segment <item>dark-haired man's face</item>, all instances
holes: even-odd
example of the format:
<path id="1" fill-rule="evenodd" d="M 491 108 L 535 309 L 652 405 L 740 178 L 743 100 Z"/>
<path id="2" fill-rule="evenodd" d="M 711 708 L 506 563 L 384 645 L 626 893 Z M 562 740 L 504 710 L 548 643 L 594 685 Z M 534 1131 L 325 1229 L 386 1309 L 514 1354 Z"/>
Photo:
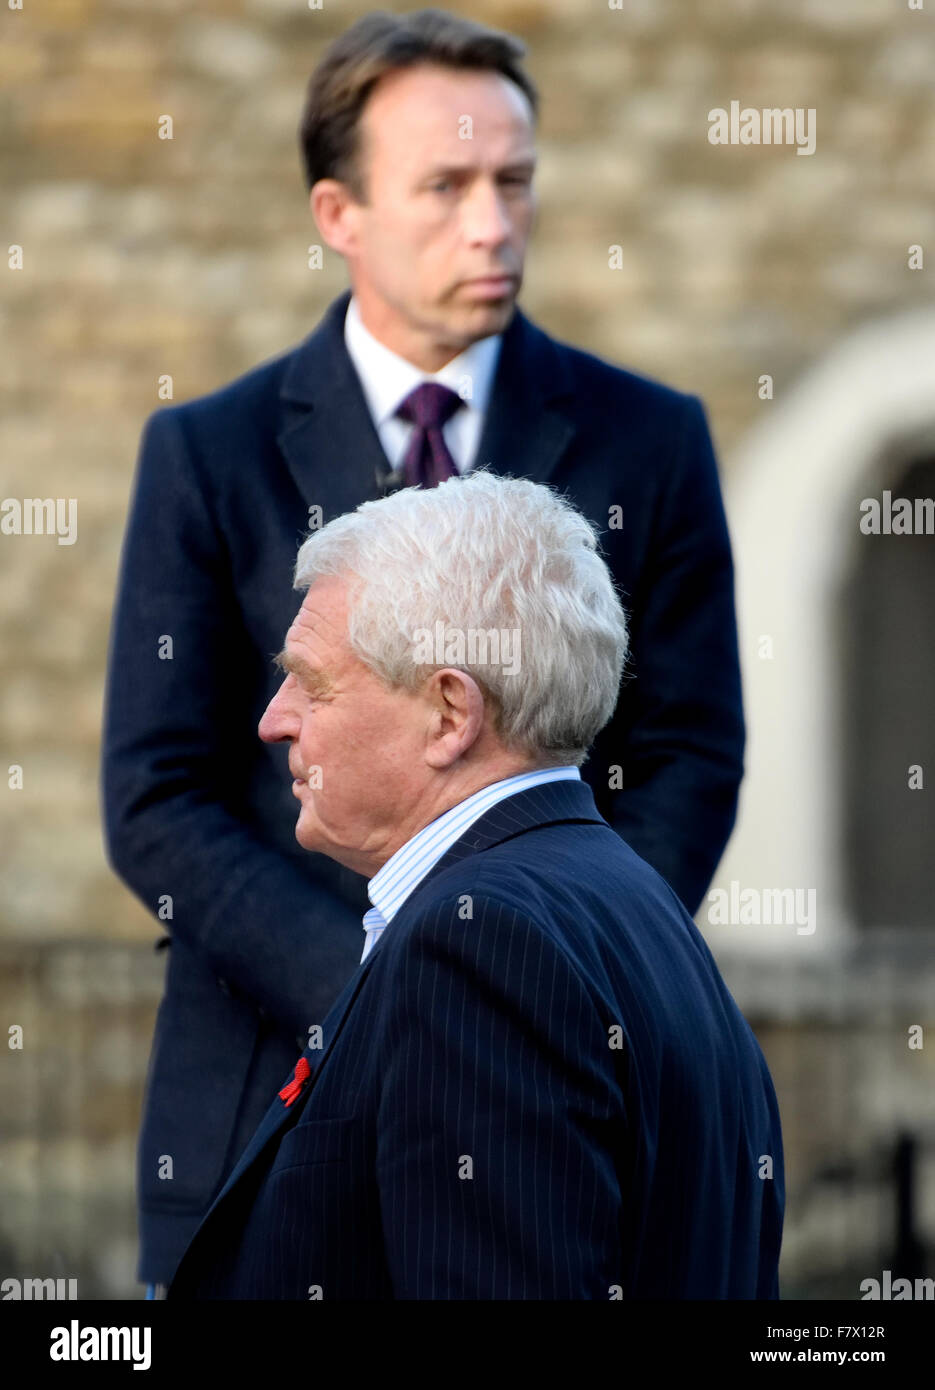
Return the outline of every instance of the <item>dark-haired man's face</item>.
<path id="1" fill-rule="evenodd" d="M 502 332 L 512 317 L 537 202 L 532 184 L 535 161 L 533 114 L 523 91 L 498 72 L 458 70 L 427 64 L 390 73 L 377 84 L 361 116 L 361 165 L 368 203 L 339 199 L 329 207 L 311 200 L 324 237 L 347 258 L 351 280 L 365 325 L 383 344 L 432 373 L 477 339 Z"/>

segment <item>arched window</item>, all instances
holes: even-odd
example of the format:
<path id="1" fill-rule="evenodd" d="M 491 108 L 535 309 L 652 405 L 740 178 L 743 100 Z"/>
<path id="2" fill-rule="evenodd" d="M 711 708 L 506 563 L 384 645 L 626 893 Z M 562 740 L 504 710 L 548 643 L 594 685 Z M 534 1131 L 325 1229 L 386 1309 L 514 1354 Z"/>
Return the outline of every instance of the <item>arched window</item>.
<path id="1" fill-rule="evenodd" d="M 852 566 L 840 593 L 841 657 L 844 669 L 842 721 L 843 835 L 845 904 L 849 917 L 858 928 L 935 928 L 935 671 L 935 438 L 907 449 L 896 444 L 880 462 L 863 502 L 862 530 L 853 549 Z"/>
<path id="2" fill-rule="evenodd" d="M 748 741 L 737 824 L 711 888 L 733 904 L 747 887 L 766 897 L 815 892 L 817 926 L 810 936 L 785 923 L 714 922 L 710 898 L 696 918 L 718 954 L 782 956 L 808 972 L 821 954 L 830 962 L 879 930 L 913 937 L 913 952 L 922 944 L 920 928 L 935 933 L 935 837 L 929 804 L 935 797 L 935 535 L 866 535 L 861 529 L 863 498 L 935 497 L 935 314 L 924 310 L 865 325 L 818 361 L 794 386 L 762 405 L 759 421 L 725 464 L 725 499 L 735 558 L 738 620 Z M 925 790 L 909 790 L 909 767 L 921 763 Z"/>

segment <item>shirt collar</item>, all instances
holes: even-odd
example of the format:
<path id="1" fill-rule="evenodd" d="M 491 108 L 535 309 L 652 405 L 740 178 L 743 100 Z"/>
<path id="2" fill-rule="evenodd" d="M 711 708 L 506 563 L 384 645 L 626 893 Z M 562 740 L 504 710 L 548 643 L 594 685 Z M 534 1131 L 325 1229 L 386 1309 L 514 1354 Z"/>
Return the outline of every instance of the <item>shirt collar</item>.
<path id="1" fill-rule="evenodd" d="M 476 341 L 434 373 L 426 373 L 376 339 L 363 323 L 356 298 L 352 293 L 347 307 L 344 329 L 346 347 L 356 369 L 376 427 L 392 417 L 400 404 L 417 386 L 427 381 L 439 382 L 461 395 L 469 381 L 471 394 L 464 397 L 466 406 L 475 408 L 482 412 L 486 411 L 503 335 L 491 335 Z"/>
<path id="2" fill-rule="evenodd" d="M 388 924 L 415 888 L 450 847 L 494 804 L 518 792 L 548 782 L 566 779 L 581 779 L 577 766 L 562 765 L 554 768 L 532 770 L 497 781 L 479 790 L 429 823 L 394 853 L 367 883 L 367 897 Z"/>

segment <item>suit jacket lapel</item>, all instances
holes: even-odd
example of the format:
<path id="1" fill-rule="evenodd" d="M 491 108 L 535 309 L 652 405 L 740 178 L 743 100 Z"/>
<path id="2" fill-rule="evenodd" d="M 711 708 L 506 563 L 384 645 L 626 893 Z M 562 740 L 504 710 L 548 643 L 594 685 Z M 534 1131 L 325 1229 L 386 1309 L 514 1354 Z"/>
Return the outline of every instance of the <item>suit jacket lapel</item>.
<path id="1" fill-rule="evenodd" d="M 522 791 L 496 804 L 468 828 L 433 867 L 409 897 L 401 910 L 403 915 L 417 904 L 419 895 L 437 874 L 461 860 L 539 826 L 568 821 L 606 825 L 606 821 L 597 811 L 591 789 L 586 782 L 575 780 L 560 780 Z M 317 1075 L 324 1063 L 386 937 L 386 931 L 348 981 L 323 1022 L 323 1046 L 318 1049 L 306 1048 L 302 1054 L 310 1065 L 310 1074 L 298 1098 L 289 1107 L 276 1095 L 259 1126 L 202 1220 L 185 1254 L 185 1259 L 219 1206 L 273 1139 L 289 1125 L 296 1122 L 314 1086 Z"/>
<path id="2" fill-rule="evenodd" d="M 569 821 L 604 825 L 608 824 L 596 809 L 591 788 L 582 780 L 560 780 L 522 791 L 496 804 L 475 822 L 446 852 L 416 887 L 401 911 L 408 912 L 417 902 L 419 895 L 436 875 L 463 859 L 539 826 Z M 322 1048 L 307 1047 L 301 1054 L 309 1063 L 310 1073 L 298 1098 L 289 1107 L 276 1095 L 267 1112 L 215 1200 L 215 1206 L 276 1134 L 297 1118 L 313 1089 L 318 1074 L 339 1035 L 341 1028 L 386 937 L 385 932 L 348 981 L 323 1022 Z"/>
<path id="3" fill-rule="evenodd" d="M 323 507 L 323 522 L 355 508 L 361 501 L 376 497 L 389 465 L 356 372 L 344 342 L 344 319 L 351 292 L 347 289 L 328 308 L 319 326 L 290 356 L 280 388 L 280 423 L 276 438 L 294 480 L 307 504 Z M 517 308 L 504 333 L 475 462 L 496 471 L 547 482 L 576 432 L 575 420 L 560 407 L 561 399 L 574 396 L 570 370 L 557 345 Z"/>
<path id="4" fill-rule="evenodd" d="M 539 826 L 563 822 L 608 824 L 596 809 L 590 785 L 579 780 L 559 780 L 522 791 L 496 804 L 468 828 L 423 878 L 403 906 L 406 913 L 416 903 L 420 893 L 436 875 L 463 859 Z M 277 1095 L 215 1200 L 212 1210 L 271 1140 L 300 1114 L 314 1086 L 318 1074 L 335 1042 L 385 937 L 385 932 L 348 981 L 322 1024 L 322 1048 L 305 1048 L 301 1055 L 309 1062 L 310 1073 L 298 1098 L 288 1107 Z"/>

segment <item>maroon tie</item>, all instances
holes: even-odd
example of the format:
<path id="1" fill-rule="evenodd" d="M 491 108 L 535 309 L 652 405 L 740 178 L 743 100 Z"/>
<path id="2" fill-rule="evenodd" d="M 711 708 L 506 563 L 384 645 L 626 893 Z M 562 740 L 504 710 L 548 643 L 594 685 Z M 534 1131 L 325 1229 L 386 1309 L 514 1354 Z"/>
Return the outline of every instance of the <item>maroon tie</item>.
<path id="1" fill-rule="evenodd" d="M 459 471 L 446 445 L 442 432 L 442 425 L 464 402 L 457 393 L 438 383 L 426 382 L 414 389 L 403 401 L 395 412 L 402 419 L 413 422 L 414 427 L 402 465 L 406 486 L 434 487 L 451 476 L 458 476 Z"/>

